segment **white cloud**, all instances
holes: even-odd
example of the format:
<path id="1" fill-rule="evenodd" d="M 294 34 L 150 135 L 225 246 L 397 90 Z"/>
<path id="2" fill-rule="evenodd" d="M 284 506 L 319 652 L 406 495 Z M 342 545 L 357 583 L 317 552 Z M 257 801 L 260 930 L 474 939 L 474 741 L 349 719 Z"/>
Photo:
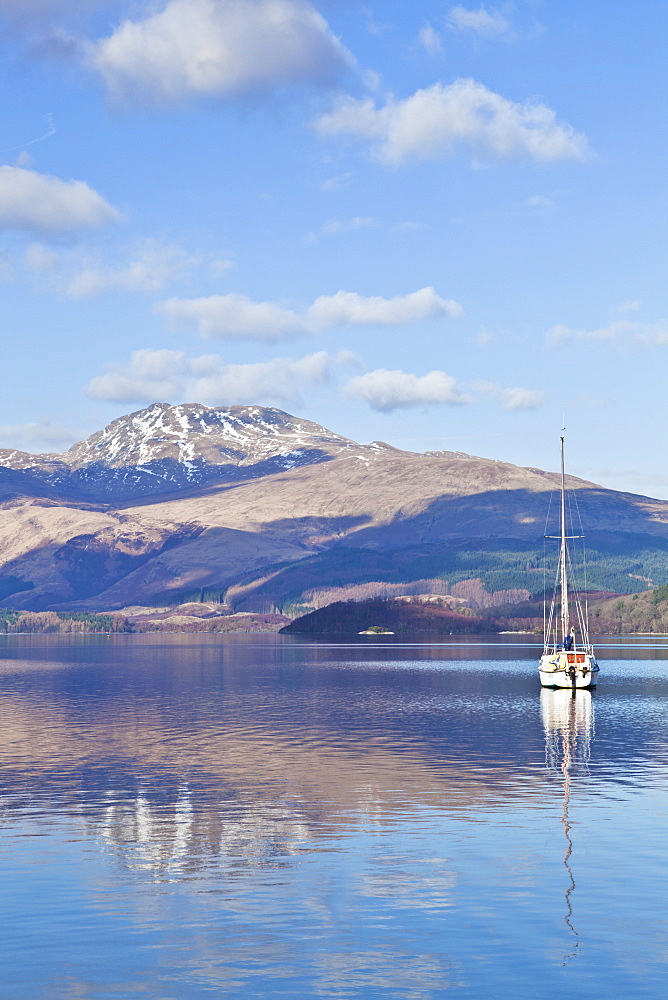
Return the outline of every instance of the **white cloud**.
<path id="1" fill-rule="evenodd" d="M 322 190 L 328 193 L 337 193 L 350 185 L 354 176 L 352 172 L 346 172 L 344 173 L 327 178 L 321 185 Z"/>
<path id="2" fill-rule="evenodd" d="M 481 7 L 475 11 L 459 5 L 450 10 L 447 18 L 449 27 L 455 31 L 472 33 L 488 39 L 507 37 L 511 34 L 510 24 L 505 17 L 497 11 L 490 12 Z"/>
<path id="3" fill-rule="evenodd" d="M 471 402 L 470 397 L 460 392 L 454 378 L 442 371 L 435 370 L 423 376 L 419 376 L 399 370 L 377 369 L 351 379 L 343 388 L 345 396 L 365 399 L 373 409 L 383 412 L 391 412 L 397 409 L 447 404 L 458 404 Z"/>
<path id="4" fill-rule="evenodd" d="M 170 327 L 179 330 L 195 329 L 201 336 L 228 339 L 234 338 L 270 342 L 291 339 L 305 333 L 304 321 L 299 315 L 273 302 L 255 302 L 243 295 L 236 293 L 192 299 L 172 298 L 155 306 L 155 311 L 164 315 Z"/>
<path id="5" fill-rule="evenodd" d="M 162 10 L 141 20 L 126 20 L 108 37 L 91 46 L 87 63 L 101 74 L 113 99 L 123 102 L 163 106 L 179 104 L 191 97 L 204 96 L 227 97 L 300 83 L 329 84 L 347 67 L 353 64 L 352 58 L 331 31 L 323 17 L 305 0 L 170 0 Z"/>
<path id="6" fill-rule="evenodd" d="M 350 356 L 342 356 L 332 359 L 324 350 L 299 359 L 279 358 L 253 364 L 225 364 L 217 354 L 190 358 L 178 351 L 144 349 L 133 353 L 128 366 L 113 366 L 104 374 L 93 378 L 86 388 L 87 396 L 118 403 L 143 403 L 172 399 L 202 402 L 211 405 L 229 405 L 270 401 L 286 404 L 299 404 L 303 388 L 325 383 L 329 377 L 332 364 L 351 364 Z"/>
<path id="7" fill-rule="evenodd" d="M 31 243 L 24 252 L 23 263 L 29 272 L 46 278 L 46 287 L 55 292 L 76 300 L 98 296 L 111 291 L 119 290 L 151 294 L 161 291 L 171 284 L 187 281 L 197 271 L 220 278 L 235 266 L 233 261 L 216 258 L 206 258 L 199 254 L 191 254 L 176 244 L 163 242 L 154 238 L 146 238 L 131 245 L 115 244 L 108 246 L 104 255 L 79 246 L 53 249 L 40 243 Z"/>
<path id="8" fill-rule="evenodd" d="M 643 304 L 642 300 L 628 300 L 619 307 L 619 313 L 622 315 L 630 315 L 636 313 L 642 308 Z"/>
<path id="9" fill-rule="evenodd" d="M 357 231 L 361 229 L 369 228 L 375 226 L 375 220 L 370 217 L 356 216 L 348 220 L 332 219 L 325 223 L 317 233 L 312 232 L 307 234 L 306 239 L 309 242 L 316 242 L 318 238 L 339 235 Z"/>
<path id="10" fill-rule="evenodd" d="M 572 328 L 562 324 L 558 324 L 549 329 L 546 335 L 547 340 L 552 343 L 557 344 L 572 340 L 612 341 L 620 335 L 629 331 L 633 325 L 626 321 L 617 321 L 607 326 L 591 330 Z"/>
<path id="11" fill-rule="evenodd" d="M 304 313 L 298 313 L 274 302 L 256 302 L 243 295 L 236 293 L 192 299 L 173 298 L 157 304 L 153 309 L 164 315 L 170 327 L 176 330 L 196 330 L 202 337 L 272 342 L 292 339 L 318 331 L 353 325 L 394 326 L 442 316 L 457 317 L 464 312 L 459 303 L 441 298 L 430 286 L 409 294 L 388 299 L 378 296 L 365 297 L 353 292 L 340 291 L 333 295 L 318 297 Z"/>
<path id="12" fill-rule="evenodd" d="M 165 286 L 175 281 L 183 280 L 190 272 L 197 262 L 196 258 L 190 256 L 179 247 L 173 244 L 165 245 L 154 239 L 145 239 L 131 256 L 128 262 L 118 267 L 90 266 L 79 270 L 69 279 L 66 290 L 69 297 L 76 299 L 93 297 L 115 289 L 119 289 L 149 293 L 161 291 Z"/>
<path id="13" fill-rule="evenodd" d="M 28 246 L 25 253 L 25 264 L 28 270 L 36 274 L 52 273 L 57 267 L 59 260 L 58 254 L 49 248 L 37 243 L 33 243 Z"/>
<path id="14" fill-rule="evenodd" d="M 353 292 L 338 291 L 335 295 L 318 297 L 308 311 L 308 320 L 311 326 L 322 329 L 353 325 L 380 325 L 389 326 L 400 325 L 441 316 L 457 317 L 463 314 L 462 306 L 455 301 L 442 299 L 431 286 L 412 293 L 387 299 L 379 296 L 365 297 Z"/>
<path id="15" fill-rule="evenodd" d="M 473 388 L 479 391 L 491 394 L 497 398 L 504 410 L 511 412 L 536 409 L 544 403 L 545 397 L 543 393 L 537 391 L 519 387 L 502 388 L 495 383 L 484 381 L 474 383 Z"/>
<path id="16" fill-rule="evenodd" d="M 77 437 L 76 433 L 65 427 L 52 423 L 49 419 L 21 424 L 0 426 L 0 446 L 5 447 L 23 449 L 30 451 L 48 450 L 57 447 L 70 444 Z"/>
<path id="17" fill-rule="evenodd" d="M 466 148 L 476 160 L 495 158 L 514 158 L 545 162 L 564 159 L 585 160 L 588 149 L 587 140 L 569 125 L 559 123 L 553 111 L 545 105 L 534 102 L 517 103 L 509 100 L 471 79 L 460 79 L 447 86 L 436 84 L 400 101 L 391 96 L 383 107 L 377 107 L 371 98 L 358 100 L 348 97 L 341 99 L 333 110 L 317 119 L 314 124 L 321 136 L 349 134 L 369 141 L 374 156 L 384 164 L 397 165 L 407 160 L 425 160 L 454 155 L 458 148 Z"/>
<path id="18" fill-rule="evenodd" d="M 133 352 L 130 363 L 127 367 L 111 366 L 105 374 L 93 378 L 86 388 L 86 394 L 91 397 L 119 403 L 152 402 L 181 397 L 184 386 L 184 373 L 187 368 L 185 353 L 177 351 L 144 349 Z"/>
<path id="19" fill-rule="evenodd" d="M 608 326 L 589 330 L 569 327 L 564 325 L 556 325 L 547 332 L 546 339 L 553 344 L 560 344 L 575 340 L 606 343 L 615 341 L 625 337 L 630 338 L 641 343 L 661 345 L 668 344 L 668 322 L 664 320 L 654 323 L 637 322 L 622 319 L 609 324 Z M 637 304 L 631 303 L 632 308 Z"/>
<path id="20" fill-rule="evenodd" d="M 368 69 L 362 75 L 362 81 L 367 90 L 374 93 L 380 91 L 383 82 L 382 77 L 378 72 Z"/>
<path id="21" fill-rule="evenodd" d="M 492 342 L 496 339 L 496 336 L 497 335 L 486 329 L 482 329 L 476 338 L 477 344 L 481 347 L 486 347 Z"/>
<path id="22" fill-rule="evenodd" d="M 79 229 L 92 229 L 119 220 L 120 214 L 85 182 L 76 180 L 64 181 L 56 177 L 20 167 L 0 166 L 0 227 L 52 234 L 57 234 Z"/>
<path id="23" fill-rule="evenodd" d="M 502 405 L 505 410 L 513 412 L 521 410 L 532 410 L 537 408 L 543 404 L 545 398 L 543 393 L 519 387 L 501 389 L 499 395 Z"/>
<path id="24" fill-rule="evenodd" d="M 631 328 L 630 332 L 636 341 L 647 344 L 664 345 L 668 345 L 668 321 L 664 320 L 656 323 L 633 323 L 629 324 Z"/>
<path id="25" fill-rule="evenodd" d="M 212 405 L 253 403 L 268 400 L 284 404 L 299 404 L 303 388 L 323 384 L 329 376 L 331 362 L 326 352 L 321 351 L 296 360 L 283 358 L 252 364 L 233 364 L 221 366 L 220 370 L 196 380 L 190 385 L 189 392 L 193 399 Z"/>
<path id="26" fill-rule="evenodd" d="M 433 57 L 440 55 L 443 51 L 443 45 L 441 37 L 437 31 L 430 25 L 426 25 L 418 32 L 418 41 L 429 55 Z"/>
<path id="27" fill-rule="evenodd" d="M 551 199 L 542 195 L 533 195 L 528 198 L 526 203 L 528 207 L 538 209 L 552 209 L 556 207 L 556 203 Z"/>
<path id="28" fill-rule="evenodd" d="M 223 258 L 215 258 L 209 262 L 209 272 L 215 277 L 219 278 L 227 275 L 228 272 L 237 266 L 234 260 Z"/>

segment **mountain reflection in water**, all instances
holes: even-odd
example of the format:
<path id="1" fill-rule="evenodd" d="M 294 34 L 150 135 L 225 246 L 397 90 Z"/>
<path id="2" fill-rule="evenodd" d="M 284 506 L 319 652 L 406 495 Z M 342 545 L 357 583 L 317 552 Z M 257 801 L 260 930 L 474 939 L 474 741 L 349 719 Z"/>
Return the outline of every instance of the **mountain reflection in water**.
<path id="1" fill-rule="evenodd" d="M 609 648 L 604 681 L 597 693 L 539 690 L 532 637 L 501 644 L 306 643 L 286 637 L 118 637 L 114 638 L 8 637 L 0 642 L 1 773 L 0 860 L 7 900 L 3 999 L 144 996 L 180 1000 L 215 995 L 235 997 L 541 997 L 558 988 L 570 997 L 660 996 L 666 965 L 660 930 L 665 911 L 664 834 L 658 804 L 666 799 L 667 672 L 663 650 Z"/>

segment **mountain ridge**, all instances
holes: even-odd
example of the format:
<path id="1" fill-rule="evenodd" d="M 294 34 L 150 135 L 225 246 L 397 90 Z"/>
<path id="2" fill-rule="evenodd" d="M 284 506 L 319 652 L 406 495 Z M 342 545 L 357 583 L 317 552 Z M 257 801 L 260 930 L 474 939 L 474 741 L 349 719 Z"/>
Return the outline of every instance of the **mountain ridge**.
<path id="1" fill-rule="evenodd" d="M 64 497 L 86 501 L 110 502 L 184 491 L 213 483 L 238 480 L 252 475 L 261 476 L 306 464 L 328 460 L 348 449 L 392 450 L 392 446 L 377 442 L 364 446 L 310 421 L 295 417 L 276 408 L 252 406 L 208 407 L 202 404 L 173 405 L 156 402 L 150 406 L 115 419 L 103 429 L 76 443 L 63 453 L 33 454 L 12 449 L 0 449 L 0 466 L 27 475 L 26 484 L 54 489 Z"/>
<path id="2" fill-rule="evenodd" d="M 198 403 L 174 405 L 159 402 L 112 420 L 106 427 L 75 443 L 64 452 L 34 453 L 13 449 L 0 449 L 0 466 L 20 471 L 27 469 L 64 470 L 104 464 L 111 468 L 144 467 L 155 462 L 169 460 L 188 466 L 195 461 L 205 461 L 213 465 L 221 465 L 220 457 L 237 466 L 248 466 L 273 457 L 298 457 L 302 449 L 314 450 L 317 446 L 333 455 L 346 450 L 383 451 L 440 458 L 471 459 L 511 465 L 497 459 L 485 459 L 460 451 L 438 450 L 423 452 L 409 452 L 379 440 L 363 444 L 337 434 L 314 422 L 295 417 L 277 408 L 256 406 L 211 407 Z M 542 476 L 553 477 L 558 474 L 530 467 L 515 467 Z M 597 485 L 569 475 L 568 480 Z"/>
<path id="3" fill-rule="evenodd" d="M 543 567 L 553 558 L 543 538 L 551 497 L 559 482 L 558 474 L 456 452 L 409 453 L 380 442 L 364 445 L 274 408 L 158 404 L 122 417 L 60 455 L 29 456 L 6 449 L 0 457 L 0 563 L 0 606 L 42 609 L 114 610 L 127 605 L 177 603 L 213 593 L 249 613 L 303 604 L 322 593 L 374 585 L 444 581 L 451 587 L 466 581 L 491 593 L 515 590 L 520 599 L 543 588 Z M 636 588 L 638 576 L 658 585 L 668 581 L 668 502 L 611 490 L 575 477 L 566 477 L 593 544 L 594 589 L 626 592 Z"/>

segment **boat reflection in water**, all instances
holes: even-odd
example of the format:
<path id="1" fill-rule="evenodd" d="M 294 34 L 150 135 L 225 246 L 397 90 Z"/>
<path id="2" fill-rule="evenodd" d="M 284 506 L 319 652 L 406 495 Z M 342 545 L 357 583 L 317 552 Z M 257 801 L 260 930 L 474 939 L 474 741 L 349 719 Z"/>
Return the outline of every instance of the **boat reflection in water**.
<path id="1" fill-rule="evenodd" d="M 576 886 L 571 863 L 574 847 L 572 833 L 572 825 L 569 813 L 572 793 L 571 782 L 574 777 L 588 773 L 593 726 L 593 711 L 592 696 L 590 690 L 574 689 L 552 689 L 542 688 L 540 699 L 541 715 L 545 733 L 546 765 L 549 770 L 562 772 L 563 780 L 563 791 L 561 819 L 565 841 L 563 863 L 567 873 L 567 887 L 564 894 L 566 909 L 564 920 L 573 938 L 573 948 L 564 958 L 564 965 L 576 955 L 580 944 L 579 933 L 573 922 L 573 896 Z"/>

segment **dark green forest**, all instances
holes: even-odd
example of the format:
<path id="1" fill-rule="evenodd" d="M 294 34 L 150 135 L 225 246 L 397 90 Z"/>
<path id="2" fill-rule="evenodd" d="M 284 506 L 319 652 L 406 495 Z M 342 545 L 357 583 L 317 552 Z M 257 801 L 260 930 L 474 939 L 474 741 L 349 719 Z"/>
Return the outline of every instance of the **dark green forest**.
<path id="1" fill-rule="evenodd" d="M 460 581 L 479 578 L 487 592 L 520 588 L 542 599 L 544 588 L 551 589 L 556 568 L 558 542 L 550 539 L 531 541 L 500 539 L 465 539 L 386 550 L 341 545 L 295 563 L 276 565 L 262 571 L 262 579 L 252 573 L 235 582 L 235 606 L 241 608 L 265 601 L 287 611 L 291 607 L 309 605 L 304 593 L 323 587 L 342 587 L 370 582 L 403 583 L 425 579 L 440 579 L 451 585 Z M 572 571 L 579 589 L 629 594 L 668 583 L 668 540 L 653 535 L 595 532 L 587 537 L 586 552 L 579 540 L 571 544 Z M 225 602 L 229 590 L 222 580 L 221 585 L 164 593 L 155 602 L 173 605 L 194 601 Z"/>

